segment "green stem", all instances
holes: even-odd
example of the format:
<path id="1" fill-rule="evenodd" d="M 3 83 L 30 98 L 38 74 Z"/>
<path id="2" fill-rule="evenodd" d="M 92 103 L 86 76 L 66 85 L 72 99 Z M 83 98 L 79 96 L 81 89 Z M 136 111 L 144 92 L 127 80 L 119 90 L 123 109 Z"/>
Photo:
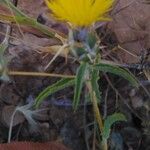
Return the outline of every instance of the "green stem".
<path id="1" fill-rule="evenodd" d="M 100 130 L 102 134 L 103 128 L 103 123 L 102 116 L 99 109 L 97 102 L 97 100 L 96 95 L 94 91 L 92 91 L 92 97 L 93 109 L 95 116 L 96 119 Z"/>
<path id="2" fill-rule="evenodd" d="M 99 109 L 97 101 L 97 99 L 95 91 L 93 91 L 92 86 L 92 85 L 91 81 L 88 81 L 87 83 L 87 87 L 88 87 L 91 99 L 91 101 L 93 105 L 93 109 L 95 117 L 99 127 L 101 134 L 102 132 L 104 127 L 103 122 L 102 116 Z M 108 150 L 108 147 L 107 140 L 103 140 L 102 143 L 102 147 L 101 145 L 102 149 L 103 150 Z"/>
<path id="3" fill-rule="evenodd" d="M 101 146 L 103 150 L 108 150 L 107 138 L 106 140 L 105 138 L 102 142 L 102 145 Z"/>
<path id="4" fill-rule="evenodd" d="M 51 37 L 56 37 L 57 39 L 57 35 L 62 36 L 60 37 L 66 38 L 66 36 L 64 34 L 54 30 L 48 27 L 37 22 L 37 20 L 34 20 L 36 19 L 30 17 L 22 12 L 16 7 L 13 4 L 13 3 L 7 0 L 3 0 L 2 2 L 9 8 L 11 9 L 11 12 L 13 16 L 10 16 L 1 14 L 1 18 L 4 18 L 6 20 L 17 21 L 17 23 L 24 25 L 26 25 L 34 28 L 37 29 L 43 33 Z"/>

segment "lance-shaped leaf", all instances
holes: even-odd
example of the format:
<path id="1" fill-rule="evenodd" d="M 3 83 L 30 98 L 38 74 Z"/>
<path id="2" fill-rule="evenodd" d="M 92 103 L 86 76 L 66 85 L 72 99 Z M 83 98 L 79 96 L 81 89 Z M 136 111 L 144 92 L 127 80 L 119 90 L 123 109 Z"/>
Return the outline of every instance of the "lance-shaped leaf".
<path id="1" fill-rule="evenodd" d="M 94 69 L 91 68 L 90 72 L 91 70 L 91 81 L 93 92 L 94 90 L 98 101 L 99 103 L 101 99 L 101 92 L 99 88 L 100 88 L 98 82 L 100 78 L 100 74 L 98 73 L 101 71 Z M 96 57 L 96 63 L 99 63 L 100 59 L 100 57 L 98 54 Z"/>
<path id="2" fill-rule="evenodd" d="M 92 68 L 103 72 L 108 72 L 122 77 L 130 82 L 133 86 L 138 87 L 139 85 L 137 80 L 133 74 L 127 70 L 119 67 L 112 64 L 107 64 L 101 63 L 99 64 L 98 64 L 91 66 Z"/>
<path id="3" fill-rule="evenodd" d="M 4 53 L 8 46 L 8 44 L 9 43 L 5 42 L 5 39 L 2 43 L 1 45 L 0 43 L 0 80 L 7 81 L 9 81 L 9 78 L 7 74 L 7 66 L 8 62 L 5 57 L 4 54 Z"/>
<path id="4" fill-rule="evenodd" d="M 36 97 L 35 104 L 34 104 L 36 108 L 38 108 L 44 99 L 50 95 L 58 91 L 70 86 L 74 85 L 75 81 L 75 79 L 65 78 L 66 79 L 62 79 L 55 83 L 56 84 L 51 85 L 46 88 Z"/>
<path id="5" fill-rule="evenodd" d="M 88 71 L 88 64 L 86 62 L 82 62 L 78 69 L 76 74 L 75 85 L 74 95 L 73 106 L 74 110 L 76 110 L 79 104 L 81 92 L 83 85 L 84 82 L 86 78 Z"/>
<path id="6" fill-rule="evenodd" d="M 112 115 L 108 116 L 104 122 L 104 127 L 102 132 L 102 136 L 103 140 L 107 140 L 108 139 L 110 135 L 111 127 L 115 122 L 122 121 L 126 121 L 126 119 L 124 115 L 120 113 L 115 113 Z"/>

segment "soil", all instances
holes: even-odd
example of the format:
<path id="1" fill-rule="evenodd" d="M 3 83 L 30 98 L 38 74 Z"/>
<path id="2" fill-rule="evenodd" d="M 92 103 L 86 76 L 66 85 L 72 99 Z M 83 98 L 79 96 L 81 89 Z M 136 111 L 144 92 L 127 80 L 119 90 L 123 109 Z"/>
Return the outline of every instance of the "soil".
<path id="1" fill-rule="evenodd" d="M 134 88 L 126 81 L 110 74 L 103 74 L 99 83 L 102 92 L 102 102 L 100 108 L 104 117 L 118 111 L 122 112 L 126 116 L 128 121 L 117 123 L 112 127 L 112 131 L 109 140 L 109 150 L 150 150 L 150 101 L 149 60 L 150 56 L 148 56 L 150 49 L 150 4 L 146 4 L 141 0 L 134 1 L 126 0 L 119 0 L 114 9 L 112 10 L 111 15 L 113 19 L 111 22 L 101 25 L 97 25 L 97 32 L 101 39 L 101 44 L 105 47 L 102 50 L 102 56 L 104 59 L 113 61 L 124 65 L 136 76 L 140 83 L 139 89 Z M 96 150 L 98 150 L 98 142 L 94 137 L 96 132 L 95 128 L 92 106 L 83 103 L 75 113 L 72 108 L 71 103 L 73 96 L 73 87 L 67 88 L 47 98 L 42 104 L 39 109 L 44 109 L 44 111 L 40 112 L 34 116 L 35 124 L 34 126 L 29 123 L 27 119 L 22 114 L 17 113 L 14 120 L 11 141 L 32 141 L 36 142 L 57 141 L 62 141 L 62 143 L 72 150 L 89 150 L 94 144 Z M 31 32 L 21 27 L 22 33 L 20 31 L 17 26 L 11 25 L 11 36 L 9 42 L 9 46 L 5 54 L 6 58 L 9 60 L 8 67 L 9 70 L 22 71 L 28 71 L 43 72 L 45 67 L 53 57 L 52 53 L 45 52 L 41 52 L 41 48 L 53 45 L 57 45 L 58 41 L 36 33 Z M 43 89 L 59 80 L 59 78 L 45 77 L 10 76 L 9 76 L 9 81 L 0 81 L 0 143 L 7 143 L 11 117 L 16 107 L 21 107 L 33 102 L 36 97 Z M 18 0 L 17 7 L 30 16 L 33 17 L 43 24 L 67 34 L 67 29 L 65 25 L 57 22 L 47 16 L 48 11 L 43 1 L 44 0 Z M 68 59 L 67 63 L 64 57 L 59 56 L 55 61 L 47 70 L 47 72 L 63 74 L 74 74 L 78 64 L 75 64 L 72 60 Z M 0 42 L 4 41 L 7 25 L 3 23 L 0 23 Z M 3 11 L 0 5 L 0 13 Z"/>

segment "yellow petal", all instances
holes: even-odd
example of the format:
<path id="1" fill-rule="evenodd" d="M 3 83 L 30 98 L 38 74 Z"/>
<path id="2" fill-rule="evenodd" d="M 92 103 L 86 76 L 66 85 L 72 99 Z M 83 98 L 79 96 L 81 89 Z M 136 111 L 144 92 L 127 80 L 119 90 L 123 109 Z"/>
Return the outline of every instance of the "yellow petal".
<path id="1" fill-rule="evenodd" d="M 61 21 L 65 21 L 71 23 L 73 26 L 82 27 L 88 26 L 96 22 L 97 21 L 101 21 L 106 20 L 109 18 L 105 16 L 111 8 L 113 4 L 114 0 L 45 0 L 47 5 L 52 12 L 55 18 Z"/>

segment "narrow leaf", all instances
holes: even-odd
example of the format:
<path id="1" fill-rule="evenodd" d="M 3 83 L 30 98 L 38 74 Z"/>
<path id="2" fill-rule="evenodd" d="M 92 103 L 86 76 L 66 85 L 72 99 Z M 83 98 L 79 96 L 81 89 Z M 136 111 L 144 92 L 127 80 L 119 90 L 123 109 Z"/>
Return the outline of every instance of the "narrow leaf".
<path id="1" fill-rule="evenodd" d="M 7 68 L 8 61 L 6 59 L 4 55 L 5 50 L 7 49 L 8 45 L 7 41 L 4 40 L 2 43 L 1 45 L 0 43 L 0 80 L 7 81 L 9 81 L 9 76 L 8 78 L 7 71 L 8 71 Z"/>
<path id="2" fill-rule="evenodd" d="M 86 75 L 88 67 L 88 64 L 84 62 L 82 63 L 81 64 L 77 71 L 75 82 L 75 88 L 74 95 L 73 106 L 74 110 L 76 110 L 78 106 L 80 99 L 81 92 L 83 85 L 83 84 L 85 80 Z"/>
<path id="3" fill-rule="evenodd" d="M 99 89 L 99 83 L 98 85 L 99 75 L 99 71 L 95 70 L 94 69 L 92 73 L 91 76 L 92 74 L 91 78 L 91 82 L 93 91 L 95 91 L 97 100 L 98 100 L 99 103 L 101 99 L 101 93 Z"/>
<path id="4" fill-rule="evenodd" d="M 107 72 L 112 73 L 116 75 L 120 76 L 129 81 L 133 86 L 137 87 L 139 86 L 138 82 L 133 74 L 127 70 L 111 64 L 107 64 L 101 63 L 99 64 L 93 65 L 92 67 L 97 70 L 99 70 L 103 72 Z"/>
<path id="5" fill-rule="evenodd" d="M 8 15 L 0 14 L 0 18 L 1 20 L 4 19 L 6 21 L 16 22 L 22 25 L 26 25 L 34 28 L 37 29 L 43 33 L 51 37 L 54 37 L 56 32 L 58 34 L 61 36 L 62 36 L 62 34 L 58 32 L 53 30 L 54 29 L 48 28 L 48 27 L 37 22 L 37 20 L 31 17 L 30 17 L 21 11 L 16 7 L 13 4 L 10 0 L 2 0 L 2 4 L 3 2 L 6 6 L 7 7 L 14 13 L 13 16 Z"/>
<path id="6" fill-rule="evenodd" d="M 98 101 L 99 103 L 101 99 L 101 92 L 99 88 L 100 88 L 98 82 L 100 78 L 100 74 L 98 73 L 101 71 L 91 68 L 91 81 L 93 92 L 94 90 Z M 101 56 L 97 55 L 95 61 L 97 63 L 99 63 L 100 59 L 100 57 Z"/>
<path id="7" fill-rule="evenodd" d="M 70 86 L 74 85 L 75 81 L 76 80 L 72 79 L 68 78 L 70 79 L 65 78 L 67 79 L 62 79 L 55 83 L 56 84 L 51 85 L 46 88 L 36 97 L 35 104 L 34 104 L 36 108 L 38 108 L 44 99 L 50 95 L 58 91 Z"/>
<path id="8" fill-rule="evenodd" d="M 102 133 L 102 137 L 105 141 L 106 140 L 109 138 L 110 134 L 111 127 L 115 122 L 120 121 L 126 121 L 126 119 L 124 115 L 120 113 L 115 113 L 112 115 L 108 116 L 104 122 L 104 127 Z"/>

